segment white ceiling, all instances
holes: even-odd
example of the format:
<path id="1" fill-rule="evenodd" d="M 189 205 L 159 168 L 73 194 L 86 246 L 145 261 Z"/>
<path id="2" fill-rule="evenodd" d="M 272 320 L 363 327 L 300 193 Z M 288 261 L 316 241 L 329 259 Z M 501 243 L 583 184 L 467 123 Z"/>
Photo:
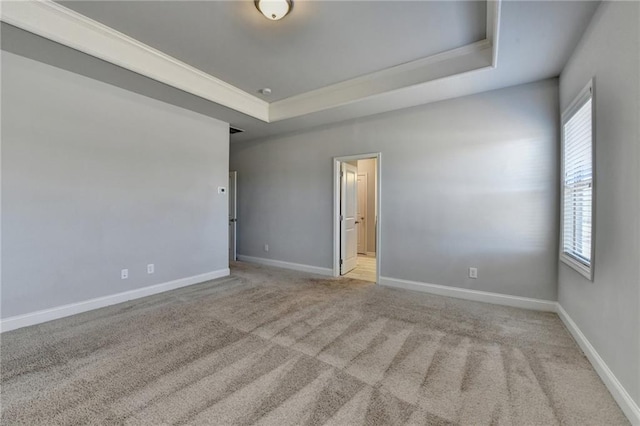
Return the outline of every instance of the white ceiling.
<path id="1" fill-rule="evenodd" d="M 484 39 L 486 30 L 486 1 L 294 1 L 294 10 L 281 21 L 270 21 L 259 14 L 252 1 L 66 1 L 61 4 L 252 94 L 271 102 L 456 48 Z M 257 90 L 266 87 L 273 89 L 271 96 L 263 97 Z"/>
<path id="2" fill-rule="evenodd" d="M 254 119 L 237 117 L 233 123 L 247 131 L 232 137 L 232 141 L 244 141 L 298 131 L 311 127 L 357 118 L 379 113 L 482 92 L 559 76 L 571 53 L 574 49 L 600 3 L 599 1 L 502 1 L 501 12 L 497 67 L 479 69 L 451 78 L 415 86 L 409 89 L 395 91 L 378 97 L 366 105 L 350 104 L 290 119 L 267 124 Z"/>
<path id="3" fill-rule="evenodd" d="M 98 57 L 215 102 L 207 112 L 247 131 L 233 136 L 231 141 L 242 141 L 290 132 L 316 126 L 558 76 L 598 5 L 596 1 L 526 1 L 504 0 L 500 2 L 413 1 L 296 1 L 292 13 L 281 21 L 271 22 L 259 15 L 251 1 L 194 1 L 98 1 L 64 2 L 65 6 L 94 19 L 193 67 L 189 70 L 137 45 L 98 28 L 85 33 L 87 23 L 45 6 L 34 8 L 18 2 L 3 8 L 3 21 Z M 274 92 L 272 97 L 259 100 L 256 90 L 269 86 Z M 210 93 L 227 95 L 239 102 L 221 102 Z M 121 48 L 130 62 L 117 61 Z M 155 68 L 166 66 L 164 75 L 153 75 Z M 142 71 L 131 65 L 136 62 L 143 65 Z M 194 79 L 201 70 L 209 75 Z M 92 49 L 103 48 L 103 55 Z"/>

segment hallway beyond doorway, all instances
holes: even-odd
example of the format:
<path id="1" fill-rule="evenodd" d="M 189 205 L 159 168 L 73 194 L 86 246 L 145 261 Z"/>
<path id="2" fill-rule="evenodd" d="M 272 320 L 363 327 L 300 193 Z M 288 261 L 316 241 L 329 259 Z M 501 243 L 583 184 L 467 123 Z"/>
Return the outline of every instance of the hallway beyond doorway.
<path id="1" fill-rule="evenodd" d="M 375 256 L 372 256 L 360 254 L 358 256 L 356 269 L 355 268 L 343 276 L 354 279 L 372 282 L 377 282 L 376 271 L 376 260 Z"/>

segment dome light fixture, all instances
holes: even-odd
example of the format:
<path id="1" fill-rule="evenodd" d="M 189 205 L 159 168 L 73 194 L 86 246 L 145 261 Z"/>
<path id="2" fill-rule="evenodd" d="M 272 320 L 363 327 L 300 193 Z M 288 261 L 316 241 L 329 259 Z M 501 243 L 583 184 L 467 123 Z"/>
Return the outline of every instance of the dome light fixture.
<path id="1" fill-rule="evenodd" d="M 267 19 L 276 21 L 281 19 L 288 14 L 291 10 L 293 6 L 292 0 L 253 0 L 256 7 Z"/>

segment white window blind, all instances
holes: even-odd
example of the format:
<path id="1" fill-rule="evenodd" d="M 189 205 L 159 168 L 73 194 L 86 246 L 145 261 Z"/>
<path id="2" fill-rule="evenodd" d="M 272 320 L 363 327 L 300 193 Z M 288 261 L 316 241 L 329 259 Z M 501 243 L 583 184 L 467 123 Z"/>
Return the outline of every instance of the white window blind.
<path id="1" fill-rule="evenodd" d="M 587 86 L 589 90 L 577 98 L 573 106 L 563 118 L 563 152 L 562 249 L 561 258 L 588 278 L 592 278 L 591 270 L 593 261 L 592 256 L 593 216 L 593 150 L 592 120 L 593 116 L 591 86 Z"/>

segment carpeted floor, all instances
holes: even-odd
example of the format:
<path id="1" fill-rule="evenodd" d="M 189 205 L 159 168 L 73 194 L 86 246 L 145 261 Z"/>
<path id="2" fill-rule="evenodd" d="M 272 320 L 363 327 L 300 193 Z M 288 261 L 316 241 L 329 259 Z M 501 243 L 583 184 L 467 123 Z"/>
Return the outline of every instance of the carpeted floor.
<path id="1" fill-rule="evenodd" d="M 197 424 L 328 425 L 425 424 L 604 425 L 629 424 L 618 407 L 555 313 L 534 312 L 380 287 L 351 279 L 332 280 L 289 271 L 239 263 L 234 266 L 230 277 L 3 334 L 1 345 L 2 424 Z"/>

